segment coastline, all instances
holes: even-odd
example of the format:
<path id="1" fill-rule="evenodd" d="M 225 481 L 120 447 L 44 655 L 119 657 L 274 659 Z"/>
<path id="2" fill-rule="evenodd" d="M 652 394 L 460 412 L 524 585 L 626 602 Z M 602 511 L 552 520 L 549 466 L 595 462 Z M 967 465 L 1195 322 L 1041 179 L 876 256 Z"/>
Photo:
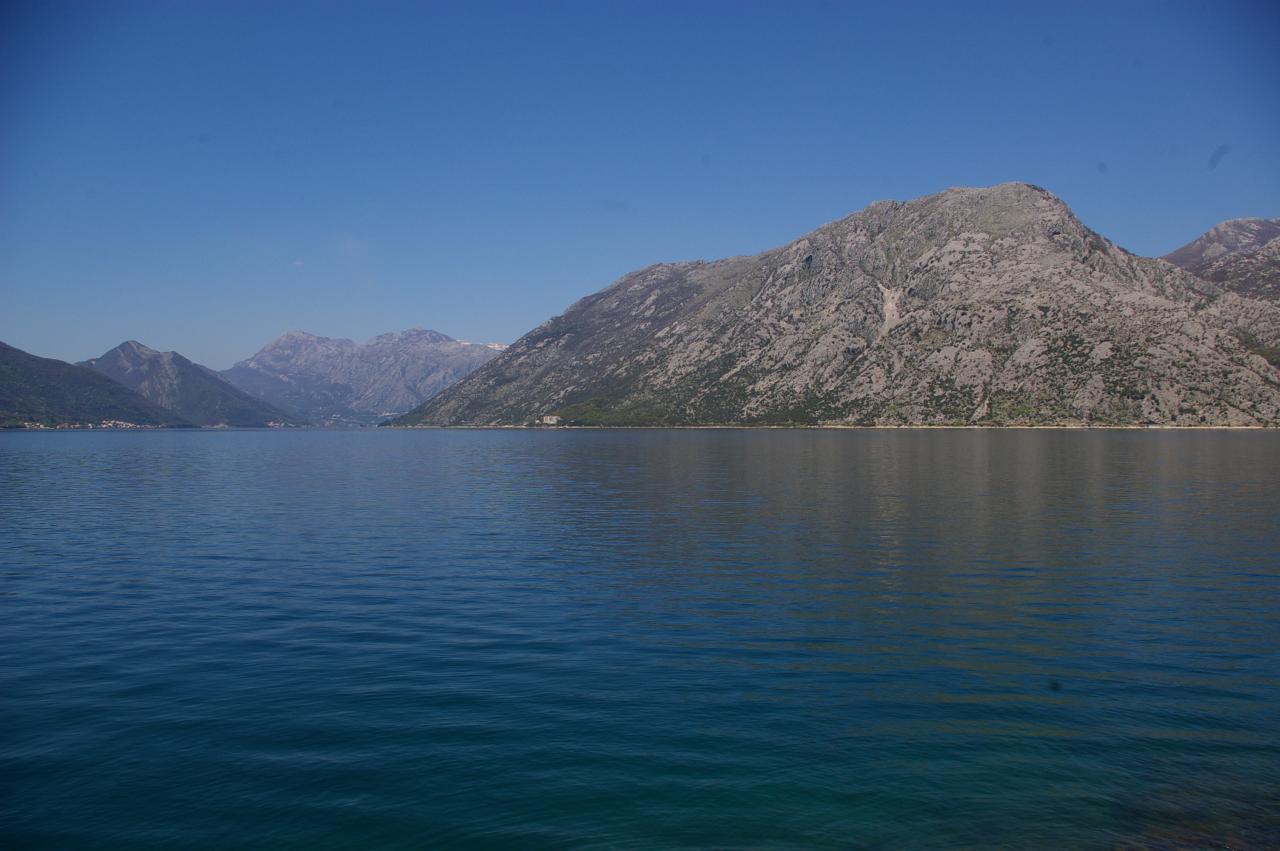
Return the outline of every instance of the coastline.
<path id="1" fill-rule="evenodd" d="M 1125 425 L 1077 424 L 1014 424 L 1010 425 L 942 424 L 810 424 L 776 425 L 720 424 L 675 425 L 471 425 L 389 425 L 338 427 L 312 426 L 268 427 L 190 426 L 45 426 L 0 428 L 0 433 L 180 432 L 318 432 L 460 430 L 501 431 L 673 431 L 696 430 L 725 431 L 830 431 L 935 430 L 996 431 L 1021 430 L 1082 431 L 1161 431 L 1180 432 L 1203 431 L 1280 431 L 1280 423 L 1272 425 L 1181 425 L 1159 424 Z"/>
<path id="2" fill-rule="evenodd" d="M 391 430 L 505 430 L 560 431 L 691 430 L 830 430 L 834 431 L 855 430 L 971 430 L 975 431 L 1018 430 L 1130 431 L 1280 431 L 1280 425 L 1100 425 L 1078 424 L 1008 425 L 947 425 L 943 424 L 877 425 L 844 424 L 778 425 L 706 424 L 702 425 L 622 425 L 616 426 L 570 425 L 382 425 L 376 428 Z"/>

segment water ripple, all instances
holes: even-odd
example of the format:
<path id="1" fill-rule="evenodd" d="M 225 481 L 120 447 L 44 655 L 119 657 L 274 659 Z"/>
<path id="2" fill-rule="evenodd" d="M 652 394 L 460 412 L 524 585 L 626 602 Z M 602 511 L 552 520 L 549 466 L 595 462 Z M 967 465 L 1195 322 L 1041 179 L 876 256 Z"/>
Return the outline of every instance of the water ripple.
<path id="1" fill-rule="evenodd" d="M 1280 847 L 1280 533 L 1280 443 L 1269 433 L 565 431 L 0 434 L 0 777 L 0 837 L 7 845 L 65 847 L 416 847 L 434 845 L 545 847 L 1144 848 Z"/>

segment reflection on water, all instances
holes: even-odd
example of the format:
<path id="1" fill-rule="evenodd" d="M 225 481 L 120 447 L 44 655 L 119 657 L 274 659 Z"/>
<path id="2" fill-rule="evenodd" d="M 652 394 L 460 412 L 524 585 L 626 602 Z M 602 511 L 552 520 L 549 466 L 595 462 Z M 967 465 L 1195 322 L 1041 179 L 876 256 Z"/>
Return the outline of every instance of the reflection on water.
<path id="1" fill-rule="evenodd" d="M 54 845 L 415 846 L 431 842 L 532 846 L 1003 847 L 1274 847 L 1280 834 L 1280 565 L 1279 436 L 1255 432 L 930 431 L 317 432 L 0 435 L 0 571 L 0 715 L 4 837 Z"/>

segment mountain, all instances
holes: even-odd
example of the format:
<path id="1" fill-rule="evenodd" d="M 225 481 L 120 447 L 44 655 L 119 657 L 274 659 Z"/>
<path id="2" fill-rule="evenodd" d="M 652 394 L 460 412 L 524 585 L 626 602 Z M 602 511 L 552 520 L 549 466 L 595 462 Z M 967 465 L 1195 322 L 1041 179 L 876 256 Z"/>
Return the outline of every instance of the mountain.
<path id="1" fill-rule="evenodd" d="M 0 427 L 118 426 L 179 427 L 190 423 L 150 402 L 131 390 L 93 370 L 52 359 L 40 358 L 0 342 Z"/>
<path id="2" fill-rule="evenodd" d="M 414 329 L 380 335 L 363 344 L 300 332 L 286 333 L 250 358 L 221 373 L 222 377 L 245 392 L 318 423 L 337 425 L 370 425 L 409 410 L 498 355 L 504 346 L 463 343 L 437 331 Z"/>
<path id="3" fill-rule="evenodd" d="M 1036 186 L 1012 183 L 981 189 L 955 189 L 905 203 L 881 201 L 773 251 L 713 262 L 663 263 L 630 274 L 528 333 L 493 361 L 391 425 L 525 424 L 552 413 L 573 425 L 752 424 L 1082 424 L 1273 425 L 1280 421 L 1280 372 L 1259 354 L 1280 343 L 1280 310 L 1274 304 L 1239 296 L 1163 262 L 1131 255 L 1085 227 L 1059 198 Z"/>
<path id="4" fill-rule="evenodd" d="M 1219 283 L 1225 288 L 1243 295 L 1280 301 L 1280 219 L 1246 218 L 1223 222 L 1189 244 L 1165 256 L 1166 260 L 1206 280 Z"/>
<path id="5" fill-rule="evenodd" d="M 210 369 L 195 363 L 175 352 L 160 352 L 135 341 L 127 341 L 97 358 L 79 363 L 120 383 L 152 402 L 195 424 L 203 426 L 258 427 L 278 427 L 304 424 L 300 419 L 287 414 L 229 384 Z"/>

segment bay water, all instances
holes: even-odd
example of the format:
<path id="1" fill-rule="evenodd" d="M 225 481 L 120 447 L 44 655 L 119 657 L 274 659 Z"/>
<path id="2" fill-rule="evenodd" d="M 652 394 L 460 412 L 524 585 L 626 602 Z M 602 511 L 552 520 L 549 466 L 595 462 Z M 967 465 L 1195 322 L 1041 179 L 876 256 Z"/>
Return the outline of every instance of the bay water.
<path id="1" fill-rule="evenodd" d="M 1055 848 L 1280 847 L 1280 433 L 1017 430 L 546 430 L 0 433 L 0 843 L 8 847 L 584 848 Z"/>

